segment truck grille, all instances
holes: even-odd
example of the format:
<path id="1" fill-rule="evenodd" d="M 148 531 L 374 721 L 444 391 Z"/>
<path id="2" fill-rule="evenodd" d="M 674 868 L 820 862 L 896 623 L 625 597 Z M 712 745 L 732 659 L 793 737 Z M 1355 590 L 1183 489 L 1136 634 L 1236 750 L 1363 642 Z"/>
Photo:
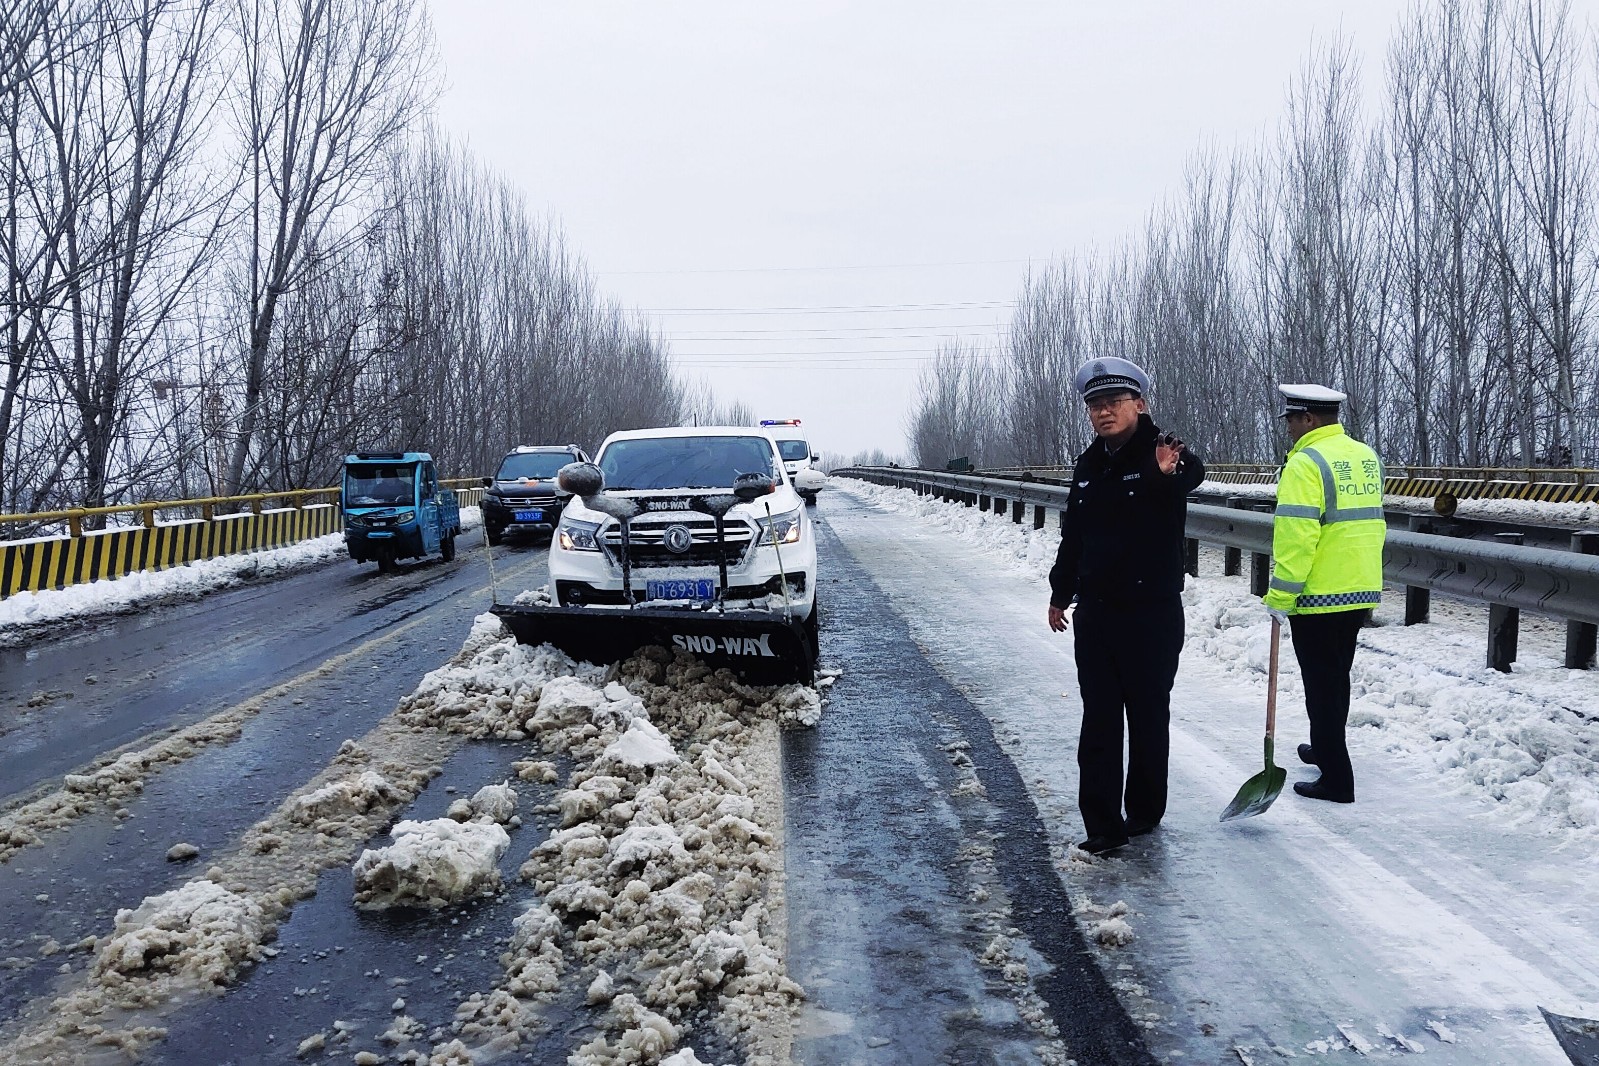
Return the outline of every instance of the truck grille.
<path id="1" fill-rule="evenodd" d="M 632 520 L 630 527 L 630 566 L 636 568 L 717 566 L 719 553 L 714 520 L 703 515 L 681 516 L 652 514 Z M 728 567 L 735 567 L 743 561 L 753 539 L 753 531 L 745 522 L 735 520 L 725 523 L 725 556 Z M 620 566 L 621 540 L 620 530 L 612 525 L 601 534 L 601 544 L 613 565 Z M 686 551 L 676 552 L 667 547 L 667 531 L 676 525 L 687 528 L 691 541 Z"/>

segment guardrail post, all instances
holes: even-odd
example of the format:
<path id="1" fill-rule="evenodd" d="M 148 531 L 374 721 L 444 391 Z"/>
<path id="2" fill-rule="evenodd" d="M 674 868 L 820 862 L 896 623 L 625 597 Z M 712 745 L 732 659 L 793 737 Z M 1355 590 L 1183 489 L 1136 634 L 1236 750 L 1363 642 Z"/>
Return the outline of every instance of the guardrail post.
<path id="1" fill-rule="evenodd" d="M 1595 663 L 1596 647 L 1599 643 L 1599 626 L 1577 621 L 1568 621 L 1564 664 L 1567 669 L 1590 669 Z M 1571 539 L 1571 551 L 1587 555 L 1599 555 L 1599 532 L 1591 531 L 1573 532 Z"/>
<path id="2" fill-rule="evenodd" d="M 147 504 L 141 508 L 142 522 L 143 526 L 148 529 L 155 529 L 155 508 L 153 504 Z"/>
<path id="3" fill-rule="evenodd" d="M 1404 626 L 1430 622 L 1430 589 L 1419 586 L 1405 586 Z M 1431 533 L 1434 525 L 1429 517 L 1414 515 L 1408 521 L 1409 531 L 1419 533 Z"/>
<path id="4" fill-rule="evenodd" d="M 1014 500 L 1011 505 L 1011 519 L 1014 524 L 1021 524 L 1025 511 L 1025 504 L 1020 500 Z"/>
<path id="5" fill-rule="evenodd" d="M 1046 510 L 1043 504 L 1034 504 L 1033 526 L 1034 530 L 1043 530 L 1046 520 Z"/>
<path id="6" fill-rule="evenodd" d="M 1241 573 L 1242 565 L 1242 550 L 1235 547 L 1224 547 L 1223 576 L 1236 576 Z M 1246 509 L 1248 505 L 1244 497 L 1231 496 L 1226 499 L 1226 506 L 1235 509 Z"/>
<path id="7" fill-rule="evenodd" d="M 1486 666 L 1508 674 L 1517 657 L 1519 636 L 1519 609 L 1501 604 L 1491 603 L 1489 610 L 1489 630 Z M 1521 544 L 1525 540 L 1522 533 L 1499 533 L 1494 535 L 1497 542 L 1508 544 Z"/>
<path id="8" fill-rule="evenodd" d="M 1271 557 L 1269 553 L 1261 553 L 1251 552 L 1250 594 L 1257 597 L 1263 597 L 1268 590 L 1271 571 Z M 1275 509 L 1274 504 L 1264 503 L 1254 503 L 1250 509 L 1259 512 L 1270 512 Z"/>
<path id="9" fill-rule="evenodd" d="M 978 498 L 978 506 L 980 511 L 988 511 L 991 503 L 991 498 L 985 494 L 980 494 Z"/>
<path id="10" fill-rule="evenodd" d="M 73 509 L 68 516 L 69 532 L 72 537 L 77 538 L 83 536 L 82 526 L 82 522 L 84 515 L 82 509 Z"/>

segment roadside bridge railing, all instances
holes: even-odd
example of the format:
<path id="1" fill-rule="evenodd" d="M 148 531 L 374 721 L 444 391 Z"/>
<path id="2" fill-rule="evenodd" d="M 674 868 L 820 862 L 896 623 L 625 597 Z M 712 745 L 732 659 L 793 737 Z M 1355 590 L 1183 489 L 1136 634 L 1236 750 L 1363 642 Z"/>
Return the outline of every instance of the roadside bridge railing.
<path id="1" fill-rule="evenodd" d="M 338 486 L 280 492 L 166 501 L 22 514 L 0 514 L 0 537 L 17 528 L 34 534 L 16 539 L 0 539 L 0 600 L 20 592 L 62 588 L 91 581 L 112 579 L 141 571 L 162 570 L 198 560 L 282 547 L 342 530 Z M 462 507 L 479 504 L 483 490 L 479 477 L 440 481 L 455 491 Z M 105 529 L 85 529 L 90 519 L 103 516 L 107 520 Z"/>
<path id="2" fill-rule="evenodd" d="M 1511 499 L 1550 503 L 1599 502 L 1599 470 L 1583 468 L 1504 468 L 1454 467 L 1390 464 L 1385 467 L 1384 494 L 1452 501 L 1475 499 Z M 1213 482 L 1241 484 L 1275 483 L 1279 466 L 1271 464 L 1206 463 L 1207 478 Z M 1026 468 L 1004 468 L 982 471 L 985 475 L 1003 477 L 1023 476 L 1067 481 L 1070 467 L 1035 466 Z"/>
<path id="3" fill-rule="evenodd" d="M 1384 579 L 1405 589 L 1405 625 L 1428 621 L 1431 591 L 1490 605 L 1486 665 L 1507 672 L 1517 656 L 1520 610 L 1568 621 L 1564 664 L 1571 669 L 1589 669 L 1594 663 L 1599 624 L 1599 532 L 1573 532 L 1571 552 L 1521 545 L 1519 534 L 1508 534 L 1499 542 L 1461 540 L 1426 532 L 1426 518 L 1418 516 L 1413 530 L 1389 530 L 1384 553 Z M 1031 507 L 1033 528 L 1044 529 L 1049 511 L 1063 512 L 1070 485 L 1059 479 L 1039 480 L 903 468 L 849 467 L 831 473 L 913 491 L 992 512 L 1008 512 L 1013 522 L 1022 523 Z M 1187 513 L 1186 558 L 1188 573 L 1198 576 L 1200 542 L 1223 546 L 1223 574 L 1240 575 L 1243 553 L 1251 555 L 1251 593 L 1264 596 L 1270 576 L 1272 539 L 1272 503 L 1234 497 L 1226 507 L 1190 502 Z"/>

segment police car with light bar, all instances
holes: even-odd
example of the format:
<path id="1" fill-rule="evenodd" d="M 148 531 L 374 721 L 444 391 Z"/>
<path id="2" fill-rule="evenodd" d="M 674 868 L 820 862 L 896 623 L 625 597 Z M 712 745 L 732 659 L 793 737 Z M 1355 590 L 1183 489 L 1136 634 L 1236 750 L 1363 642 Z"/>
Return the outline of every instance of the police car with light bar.
<path id="1" fill-rule="evenodd" d="M 819 468 L 820 456 L 812 451 L 798 418 L 761 420 L 760 426 L 773 440 L 779 450 L 785 471 L 794 482 L 796 490 L 807 503 L 814 504 L 819 490 L 826 485 L 826 474 Z"/>

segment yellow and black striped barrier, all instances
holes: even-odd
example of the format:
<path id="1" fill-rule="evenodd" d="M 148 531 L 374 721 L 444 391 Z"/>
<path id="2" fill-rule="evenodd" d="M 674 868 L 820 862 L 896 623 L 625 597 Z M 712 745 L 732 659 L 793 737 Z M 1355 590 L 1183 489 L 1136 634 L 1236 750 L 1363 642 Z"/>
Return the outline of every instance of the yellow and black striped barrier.
<path id="1" fill-rule="evenodd" d="M 56 589 L 87 582 L 119 578 L 135 572 L 164 570 L 198 560 L 283 547 L 343 530 L 342 513 L 337 503 L 316 503 L 272 509 L 260 508 L 262 500 L 337 495 L 337 488 L 268 495 L 224 497 L 22 515 L 0 515 L 0 523 L 67 523 L 72 533 L 0 542 L 0 600 L 20 592 Z M 82 531 L 82 519 L 95 515 L 139 513 L 143 524 L 97 531 Z M 483 492 L 480 479 L 468 478 L 442 482 L 454 489 L 462 507 L 479 505 Z M 206 517 L 161 523 L 155 520 L 155 511 L 181 508 L 200 511 Z M 235 514 L 212 514 L 215 506 L 249 504 L 250 510 Z"/>

